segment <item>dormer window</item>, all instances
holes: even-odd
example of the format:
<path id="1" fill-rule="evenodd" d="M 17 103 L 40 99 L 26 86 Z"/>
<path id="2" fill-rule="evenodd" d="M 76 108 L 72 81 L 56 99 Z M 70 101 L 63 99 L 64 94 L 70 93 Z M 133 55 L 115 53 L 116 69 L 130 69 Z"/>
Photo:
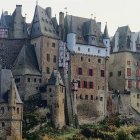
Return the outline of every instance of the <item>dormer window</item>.
<path id="1" fill-rule="evenodd" d="M 98 50 L 98 53 L 100 53 L 100 50 Z"/>
<path id="2" fill-rule="evenodd" d="M 90 52 L 90 48 L 88 48 L 88 52 Z"/>

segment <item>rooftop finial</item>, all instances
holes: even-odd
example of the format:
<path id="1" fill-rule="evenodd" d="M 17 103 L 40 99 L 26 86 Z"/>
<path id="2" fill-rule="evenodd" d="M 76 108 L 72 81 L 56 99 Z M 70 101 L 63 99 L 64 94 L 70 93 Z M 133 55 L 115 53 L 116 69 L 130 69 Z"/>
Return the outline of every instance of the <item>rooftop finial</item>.
<path id="1" fill-rule="evenodd" d="M 66 16 L 68 14 L 67 9 L 67 7 L 63 8 L 66 10 Z"/>
<path id="2" fill-rule="evenodd" d="M 38 5 L 38 0 L 36 0 L 36 5 Z"/>
<path id="3" fill-rule="evenodd" d="M 93 14 L 91 14 L 91 20 L 93 18 Z"/>

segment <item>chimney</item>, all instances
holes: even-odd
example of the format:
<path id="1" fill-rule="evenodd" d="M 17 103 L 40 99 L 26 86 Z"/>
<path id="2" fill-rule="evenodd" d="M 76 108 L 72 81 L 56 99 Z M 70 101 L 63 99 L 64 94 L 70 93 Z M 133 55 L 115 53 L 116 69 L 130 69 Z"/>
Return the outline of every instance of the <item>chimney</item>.
<path id="1" fill-rule="evenodd" d="M 22 14 L 22 5 L 16 5 L 16 13 L 21 14 Z"/>
<path id="2" fill-rule="evenodd" d="M 52 18 L 52 12 L 51 7 L 47 7 L 46 9 L 47 15 L 50 17 L 48 18 Z"/>
<path id="3" fill-rule="evenodd" d="M 62 25 L 63 27 L 64 23 L 64 14 L 65 13 L 61 12 L 59 14 L 59 25 Z"/>

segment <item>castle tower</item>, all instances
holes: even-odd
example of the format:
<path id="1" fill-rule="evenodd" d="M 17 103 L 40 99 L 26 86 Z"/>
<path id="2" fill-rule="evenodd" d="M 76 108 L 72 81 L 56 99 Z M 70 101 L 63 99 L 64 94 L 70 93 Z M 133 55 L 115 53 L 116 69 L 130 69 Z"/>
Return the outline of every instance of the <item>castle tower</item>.
<path id="1" fill-rule="evenodd" d="M 140 50 L 140 36 L 139 33 L 136 41 L 136 46 L 137 50 Z"/>
<path id="2" fill-rule="evenodd" d="M 20 98 L 14 81 L 11 71 L 6 69 L 1 69 L 0 72 L 0 111 L 1 109 L 0 116 L 0 139 L 4 140 L 11 139 L 16 137 L 17 138 L 22 138 L 22 121 L 23 107 L 22 102 Z"/>
<path id="3" fill-rule="evenodd" d="M 107 23 L 104 30 L 103 38 L 103 42 L 107 49 L 107 56 L 110 56 L 110 39 L 108 34 Z"/>
<path id="4" fill-rule="evenodd" d="M 13 34 L 14 38 L 24 38 L 24 31 L 23 33 L 24 26 L 24 22 L 25 22 L 23 17 L 22 16 L 22 5 L 16 5 L 16 8 L 13 14 L 14 20 L 14 26 L 13 24 L 14 27 L 13 32 L 14 30 Z"/>
<path id="5" fill-rule="evenodd" d="M 74 50 L 76 42 L 76 35 L 73 28 L 73 18 L 71 14 L 70 26 L 68 30 L 67 39 L 67 43 L 68 49 L 72 51 L 73 50 Z"/>
<path id="6" fill-rule="evenodd" d="M 53 71 L 49 80 L 48 79 L 47 92 L 47 98 L 48 106 L 49 106 L 52 117 L 51 120 L 52 120 L 52 124 L 53 124 L 55 128 L 62 128 L 65 124 L 64 106 L 65 100 L 65 87 L 60 74 L 58 70 L 53 70 Z"/>

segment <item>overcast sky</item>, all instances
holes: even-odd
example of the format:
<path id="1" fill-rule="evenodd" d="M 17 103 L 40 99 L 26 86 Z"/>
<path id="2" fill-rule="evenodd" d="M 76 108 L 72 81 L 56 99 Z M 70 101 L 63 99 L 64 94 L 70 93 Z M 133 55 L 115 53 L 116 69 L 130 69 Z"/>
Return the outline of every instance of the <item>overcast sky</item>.
<path id="1" fill-rule="evenodd" d="M 114 35 L 115 32 L 117 28 L 121 26 L 128 25 L 130 26 L 131 31 L 137 32 L 140 31 L 140 0 L 38 0 L 38 4 L 42 7 L 44 8 L 49 7 L 47 6 L 52 7 L 52 11 L 53 17 L 56 13 L 57 19 L 60 11 L 65 12 L 65 7 L 67 7 L 68 14 L 82 17 L 91 18 L 91 14 L 93 14 L 93 19 L 96 15 L 96 20 L 102 22 L 102 31 L 104 30 L 105 22 L 109 23 L 108 24 L 109 36 Z M 16 6 L 16 4 L 20 4 L 23 6 L 22 11 L 24 17 L 25 13 L 27 14 L 27 22 L 31 22 L 35 8 L 36 2 L 36 0 L 1 0 L 0 9 L 9 12 L 9 14 L 13 12 Z"/>

